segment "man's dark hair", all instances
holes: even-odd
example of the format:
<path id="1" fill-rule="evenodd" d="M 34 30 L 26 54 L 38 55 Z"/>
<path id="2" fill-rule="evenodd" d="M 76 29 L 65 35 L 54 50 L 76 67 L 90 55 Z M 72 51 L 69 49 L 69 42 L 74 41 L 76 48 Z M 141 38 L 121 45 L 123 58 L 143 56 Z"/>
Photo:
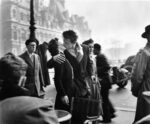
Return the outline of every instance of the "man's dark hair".
<path id="1" fill-rule="evenodd" d="M 28 39 L 27 41 L 26 39 L 25 45 L 29 45 L 31 42 L 35 42 L 37 46 L 39 45 L 39 41 L 36 39 Z"/>
<path id="2" fill-rule="evenodd" d="M 71 43 L 76 43 L 78 37 L 76 33 L 72 30 L 68 30 L 63 32 L 63 37 L 67 39 L 70 39 L 71 41 Z"/>
<path id="3" fill-rule="evenodd" d="M 101 49 L 101 45 L 97 43 L 94 44 L 94 49 L 96 49 L 100 51 Z"/>
<path id="4" fill-rule="evenodd" d="M 85 41 L 81 44 L 83 44 L 88 45 L 94 43 L 93 39 L 89 39 Z"/>

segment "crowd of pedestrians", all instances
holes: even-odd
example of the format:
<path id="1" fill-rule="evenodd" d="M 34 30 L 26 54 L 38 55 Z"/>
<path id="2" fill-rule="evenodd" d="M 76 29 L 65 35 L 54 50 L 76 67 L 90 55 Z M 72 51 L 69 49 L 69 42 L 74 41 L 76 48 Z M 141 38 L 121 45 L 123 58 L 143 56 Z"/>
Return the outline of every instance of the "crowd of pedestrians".
<path id="1" fill-rule="evenodd" d="M 71 113 L 72 101 L 73 98 L 80 98 L 91 101 L 94 100 L 99 101 L 99 104 L 103 107 L 99 107 L 97 111 L 102 118 L 99 122 L 107 123 L 111 122 L 112 118 L 116 117 L 114 108 L 109 98 L 109 91 L 111 87 L 111 81 L 109 73 L 110 67 L 106 56 L 102 53 L 102 49 L 100 44 L 96 43 L 91 39 L 85 40 L 81 45 L 78 41 L 78 36 L 75 31 L 71 30 L 67 30 L 62 33 L 63 43 L 59 42 L 58 38 L 51 39 L 48 43 L 46 42 L 40 45 L 37 42 L 37 40 L 29 38 L 25 43 L 27 50 L 22 54 L 17 56 L 11 53 L 7 53 L 5 56 L 0 59 L 0 81 L 1 85 L 0 92 L 0 124 L 27 124 L 33 123 L 38 124 L 42 124 L 46 123 L 55 124 L 59 123 L 56 114 L 54 110 L 57 109 L 65 110 Z M 138 121 L 149 114 L 149 112 L 146 107 L 150 104 L 144 99 L 146 99 L 143 91 L 149 91 L 149 73 L 150 43 L 150 26 L 146 26 L 144 34 L 143 32 L 142 37 L 147 39 L 147 43 L 144 49 L 141 49 L 137 54 L 135 58 L 135 63 L 132 71 L 132 75 L 131 79 L 132 85 L 131 92 L 138 98 L 137 105 L 136 114 L 134 124 Z M 43 88 L 50 84 L 48 72 L 49 68 L 54 68 L 54 82 L 56 89 L 57 93 L 54 106 L 50 101 L 44 100 L 45 92 Z M 86 117 L 76 119 L 72 115 L 72 124 L 81 124 L 85 121 Z M 50 60 L 47 60 L 46 52 L 49 52 L 52 56 Z M 30 118 L 25 115 L 29 113 Z M 144 124 L 148 124 L 150 122 L 144 122 Z M 38 119 L 36 116 L 38 113 Z M 144 109 L 143 104 L 145 107 Z"/>

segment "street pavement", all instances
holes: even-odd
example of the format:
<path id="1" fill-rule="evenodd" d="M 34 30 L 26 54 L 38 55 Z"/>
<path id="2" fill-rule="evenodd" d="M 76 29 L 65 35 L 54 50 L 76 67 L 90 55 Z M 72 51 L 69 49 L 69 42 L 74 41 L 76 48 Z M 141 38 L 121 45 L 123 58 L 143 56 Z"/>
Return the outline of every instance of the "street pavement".
<path id="1" fill-rule="evenodd" d="M 127 86 L 125 87 L 127 88 L 119 89 L 117 85 L 113 85 L 111 90 L 110 91 L 110 99 L 114 106 L 116 110 L 116 118 L 112 119 L 112 122 L 107 124 L 132 124 L 133 120 L 134 120 L 136 104 L 136 98 L 133 96 L 132 95 L 130 89 L 131 85 L 130 81 Z M 53 84 L 45 88 L 46 92 L 46 96 L 44 96 L 48 99 L 50 99 L 54 102 L 55 101 L 56 91 L 55 86 Z"/>

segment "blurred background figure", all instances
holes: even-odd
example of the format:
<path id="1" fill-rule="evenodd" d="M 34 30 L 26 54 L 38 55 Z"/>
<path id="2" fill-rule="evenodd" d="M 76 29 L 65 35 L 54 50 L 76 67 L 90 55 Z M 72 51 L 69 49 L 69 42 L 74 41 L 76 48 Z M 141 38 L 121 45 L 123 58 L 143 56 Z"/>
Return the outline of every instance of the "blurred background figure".
<path id="1" fill-rule="evenodd" d="M 96 56 L 96 64 L 98 77 L 99 77 L 101 81 L 100 80 L 101 88 L 101 94 L 103 102 L 102 104 L 103 110 L 103 118 L 102 122 L 111 122 L 111 118 L 114 118 L 115 116 L 114 112 L 115 112 L 114 108 L 112 104 L 109 99 L 109 90 L 111 87 L 111 83 L 109 75 L 110 66 L 108 62 L 106 57 L 101 52 L 101 45 L 96 43 L 94 45 L 94 53 Z"/>
<path id="2" fill-rule="evenodd" d="M 0 92 L 0 100 L 3 100 L 10 97 L 19 96 L 26 96 L 30 95 L 30 92 L 26 89 L 24 87 L 26 80 L 26 76 L 27 65 L 23 59 L 19 57 L 18 57 L 11 53 L 6 53 L 0 60 L 0 79 L 2 82 L 2 86 Z"/>
<path id="3" fill-rule="evenodd" d="M 35 53 L 37 45 L 36 40 L 34 39 L 29 39 L 27 40 L 26 40 L 25 44 L 27 48 L 27 51 L 26 51 L 22 54 L 20 56 L 28 65 L 26 76 L 27 76 L 27 80 L 25 86 L 25 88 L 29 89 L 31 93 L 32 96 L 39 97 L 44 97 L 45 92 L 44 91 L 43 87 L 45 86 L 43 78 L 42 70 L 40 61 L 40 57 Z"/>

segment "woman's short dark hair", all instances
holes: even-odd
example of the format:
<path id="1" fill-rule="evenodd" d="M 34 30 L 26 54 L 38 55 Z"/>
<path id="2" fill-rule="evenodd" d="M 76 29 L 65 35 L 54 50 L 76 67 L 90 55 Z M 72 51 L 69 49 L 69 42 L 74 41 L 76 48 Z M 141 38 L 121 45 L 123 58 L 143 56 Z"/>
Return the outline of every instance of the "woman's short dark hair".
<path id="1" fill-rule="evenodd" d="M 55 38 L 50 40 L 48 45 L 48 49 L 52 56 L 53 56 L 57 54 L 58 54 L 58 38 Z"/>
<path id="2" fill-rule="evenodd" d="M 39 41 L 36 39 L 28 39 L 27 41 L 26 39 L 25 45 L 29 45 L 31 42 L 35 42 L 37 46 L 39 45 Z"/>
<path id="3" fill-rule="evenodd" d="M 76 43 L 78 37 L 76 33 L 72 30 L 68 30 L 63 32 L 63 37 L 67 39 L 70 39 L 71 41 L 71 43 Z"/>
<path id="4" fill-rule="evenodd" d="M 81 44 L 83 44 L 88 45 L 94 43 L 93 39 L 89 39 L 85 41 Z"/>

